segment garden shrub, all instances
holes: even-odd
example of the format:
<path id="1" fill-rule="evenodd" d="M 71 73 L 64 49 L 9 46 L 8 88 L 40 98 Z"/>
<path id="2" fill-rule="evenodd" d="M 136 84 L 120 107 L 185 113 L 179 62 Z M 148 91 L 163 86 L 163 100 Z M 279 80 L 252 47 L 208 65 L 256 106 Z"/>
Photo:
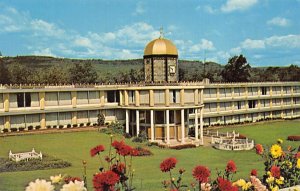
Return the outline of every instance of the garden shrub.
<path id="1" fill-rule="evenodd" d="M 90 126 L 91 124 L 89 121 L 86 125 L 86 126 Z"/>
<path id="2" fill-rule="evenodd" d="M 70 167 L 71 165 L 71 163 L 63 160 L 52 157 L 47 155 L 43 155 L 43 159 L 42 160 L 38 159 L 32 159 L 28 161 L 21 161 L 17 162 L 9 160 L 4 158 L 0 158 L 0 172 L 6 172 L 23 171 L 42 170 L 46 169 L 63 168 Z"/>
<path id="3" fill-rule="evenodd" d="M 68 123 L 67 128 L 71 128 L 71 124 L 69 124 Z"/>
<path id="4" fill-rule="evenodd" d="M 59 125 L 59 129 L 62 129 L 64 126 L 65 125 Z"/>
<path id="5" fill-rule="evenodd" d="M 93 123 L 94 128 L 95 127 L 99 125 L 97 123 Z"/>
<path id="6" fill-rule="evenodd" d="M 239 134 L 240 135 L 235 138 L 239 139 L 246 139 L 247 137 L 245 135 Z"/>
<path id="7" fill-rule="evenodd" d="M 138 147 L 134 148 L 138 151 L 138 156 L 149 156 L 154 154 L 148 149 L 140 147 Z"/>
<path id="8" fill-rule="evenodd" d="M 26 128 L 29 130 L 33 130 L 33 126 L 31 125 Z"/>
<path id="9" fill-rule="evenodd" d="M 8 131 L 8 129 L 3 129 L 3 133 L 7 133 Z"/>
<path id="10" fill-rule="evenodd" d="M 128 133 L 124 133 L 123 135 L 124 137 L 129 139 L 129 138 L 133 137 Z"/>
<path id="11" fill-rule="evenodd" d="M 41 128 L 41 127 L 42 126 L 38 125 L 34 128 L 37 130 Z"/>
<path id="12" fill-rule="evenodd" d="M 25 128 L 23 127 L 19 127 L 19 131 L 24 131 Z"/>
<path id="13" fill-rule="evenodd" d="M 17 132 L 18 130 L 18 128 L 13 127 L 12 129 L 11 127 L 11 132 Z"/>
<path id="14" fill-rule="evenodd" d="M 171 146 L 168 148 L 179 150 L 189 148 L 196 148 L 196 145 L 192 144 L 186 144 L 182 145 Z"/>
<path id="15" fill-rule="evenodd" d="M 80 123 L 80 125 L 78 126 L 83 127 L 84 125 L 84 123 Z"/>
<path id="16" fill-rule="evenodd" d="M 78 125 L 77 124 L 73 124 L 73 127 L 78 127 Z"/>
<path id="17" fill-rule="evenodd" d="M 119 134 L 123 135 L 124 129 L 123 125 L 118 122 L 114 122 L 110 123 L 107 127 L 108 128 L 104 128 L 100 130 L 100 132 L 108 134 Z"/>
<path id="18" fill-rule="evenodd" d="M 99 113 L 101 114 L 98 114 L 98 118 L 97 121 L 99 126 L 103 126 L 105 123 L 105 117 L 103 113 Z"/>
<path id="19" fill-rule="evenodd" d="M 292 135 L 288 136 L 287 140 L 292 141 L 300 141 L 300 135 Z"/>
<path id="20" fill-rule="evenodd" d="M 51 125 L 47 125 L 46 128 L 49 129 L 51 128 Z"/>
<path id="21" fill-rule="evenodd" d="M 141 142 L 146 142 L 148 139 L 146 131 L 141 131 L 138 136 L 133 138 L 132 141 L 133 142 L 138 142 L 143 143 Z"/>
<path id="22" fill-rule="evenodd" d="M 53 125 L 53 128 L 57 128 L 57 125 Z"/>

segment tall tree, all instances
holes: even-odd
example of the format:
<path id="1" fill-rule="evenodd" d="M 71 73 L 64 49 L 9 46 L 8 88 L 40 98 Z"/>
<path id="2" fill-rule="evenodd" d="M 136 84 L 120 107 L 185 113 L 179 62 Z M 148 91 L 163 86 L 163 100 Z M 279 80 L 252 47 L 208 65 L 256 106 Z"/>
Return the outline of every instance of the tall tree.
<path id="1" fill-rule="evenodd" d="M 33 72 L 33 70 L 31 70 L 25 66 L 21 64 L 17 63 L 13 63 L 8 66 L 8 68 L 10 75 L 10 79 L 11 83 L 16 84 L 25 84 L 30 83 L 30 76 Z"/>
<path id="2" fill-rule="evenodd" d="M 247 59 L 242 55 L 238 55 L 240 56 L 235 56 L 229 59 L 228 63 L 222 71 L 221 74 L 223 78 L 224 81 L 229 82 L 245 82 L 249 81 L 250 76 L 250 72 L 251 66 L 247 63 Z"/>
<path id="3" fill-rule="evenodd" d="M 0 57 L 0 84 L 9 84 L 10 82 L 10 76 L 9 72 L 2 59 Z"/>
<path id="4" fill-rule="evenodd" d="M 90 63 L 80 64 L 76 63 L 74 66 L 69 69 L 70 81 L 72 83 L 96 83 L 97 81 L 98 76 L 97 73 L 91 63 L 89 62 Z"/>

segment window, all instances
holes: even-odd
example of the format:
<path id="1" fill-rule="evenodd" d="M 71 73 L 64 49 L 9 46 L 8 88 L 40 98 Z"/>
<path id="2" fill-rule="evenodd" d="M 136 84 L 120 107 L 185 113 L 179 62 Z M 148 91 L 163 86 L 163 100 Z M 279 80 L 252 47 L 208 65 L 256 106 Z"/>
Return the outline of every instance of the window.
<path id="1" fill-rule="evenodd" d="M 267 88 L 265 87 L 261 87 L 261 91 L 262 95 L 267 95 Z"/>
<path id="2" fill-rule="evenodd" d="M 255 108 L 256 106 L 256 100 L 248 100 L 248 104 L 249 108 Z"/>
<path id="3" fill-rule="evenodd" d="M 17 103 L 18 107 L 31 107 L 31 97 L 30 93 L 17 93 Z"/>
<path id="4" fill-rule="evenodd" d="M 237 108 L 240 109 L 241 109 L 241 101 L 238 101 L 237 104 Z"/>
<path id="5" fill-rule="evenodd" d="M 107 91 L 107 99 L 108 103 L 120 102 L 118 101 L 120 101 L 119 92 L 120 91 L 110 90 L 112 91 Z M 134 91 L 131 91 L 131 95 L 133 95 L 132 98 L 133 98 L 132 103 L 134 102 Z"/>
<path id="6" fill-rule="evenodd" d="M 155 111 L 155 124 L 164 124 L 164 111 Z"/>
<path id="7" fill-rule="evenodd" d="M 176 90 L 172 90 L 172 96 L 173 100 L 172 98 L 174 104 L 175 102 L 176 104 Z"/>

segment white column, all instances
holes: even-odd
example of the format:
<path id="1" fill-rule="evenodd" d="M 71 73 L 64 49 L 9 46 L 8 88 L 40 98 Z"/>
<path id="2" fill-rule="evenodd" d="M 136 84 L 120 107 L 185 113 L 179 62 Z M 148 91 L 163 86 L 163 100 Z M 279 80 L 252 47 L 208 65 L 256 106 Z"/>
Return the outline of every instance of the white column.
<path id="1" fill-rule="evenodd" d="M 136 136 L 140 135 L 139 134 L 140 128 L 140 126 L 139 121 L 140 123 L 139 116 L 139 110 L 136 110 Z"/>
<path id="2" fill-rule="evenodd" d="M 200 112 L 200 134 L 201 144 L 203 144 L 203 107 L 201 107 Z"/>
<path id="3" fill-rule="evenodd" d="M 184 141 L 185 137 L 185 130 L 184 115 L 184 109 L 181 109 L 181 143 L 185 143 L 185 139 Z"/>
<path id="4" fill-rule="evenodd" d="M 151 141 L 154 141 L 154 111 L 152 110 L 150 110 L 150 118 L 151 132 Z"/>
<path id="5" fill-rule="evenodd" d="M 170 144 L 170 132 L 169 117 L 169 110 L 166 110 L 166 122 L 167 130 L 166 135 L 167 133 L 167 144 Z"/>
<path id="6" fill-rule="evenodd" d="M 126 113 L 126 125 L 125 132 L 128 133 L 129 133 L 129 111 L 127 108 Z"/>
<path id="7" fill-rule="evenodd" d="M 198 110 L 196 107 L 195 112 L 195 140 L 198 141 L 198 133 L 199 135 L 198 128 L 199 128 L 198 125 Z"/>

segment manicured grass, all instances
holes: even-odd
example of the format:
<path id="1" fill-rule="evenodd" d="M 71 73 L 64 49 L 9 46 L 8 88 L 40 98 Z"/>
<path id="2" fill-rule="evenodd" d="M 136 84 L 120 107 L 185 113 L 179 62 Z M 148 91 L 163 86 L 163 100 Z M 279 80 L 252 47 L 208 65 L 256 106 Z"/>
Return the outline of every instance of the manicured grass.
<path id="1" fill-rule="evenodd" d="M 87 161 L 88 184 L 89 190 L 93 190 L 91 181 L 93 174 L 96 173 L 100 163 L 98 157 L 92 158 L 89 153 L 90 148 L 99 144 L 103 144 L 108 149 L 110 140 L 110 136 L 96 132 L 77 132 L 75 133 L 65 133 L 21 136 L 5 137 L 0 137 L 0 157 L 7 157 L 10 149 L 14 152 L 30 151 L 33 147 L 37 152 L 41 151 L 45 153 L 72 163 L 72 167 L 61 169 L 42 170 L 34 171 L 18 172 L 0 173 L 0 190 L 13 191 L 23 190 L 28 183 L 38 178 L 42 178 L 49 179 L 49 176 L 59 174 L 68 174 L 72 176 L 82 176 L 83 170 L 82 163 L 83 159 Z M 216 169 L 223 170 L 229 160 L 235 160 L 238 170 L 234 178 L 242 177 L 247 178 L 251 169 L 258 169 L 261 176 L 263 169 L 262 159 L 256 155 L 254 151 L 242 151 L 240 152 L 216 150 L 210 147 L 202 147 L 180 150 L 163 149 L 155 147 L 149 147 L 154 155 L 145 157 L 136 157 L 133 161 L 133 167 L 136 173 L 134 180 L 134 184 L 138 190 L 144 190 L 148 191 L 162 190 L 161 182 L 169 177 L 167 173 L 162 173 L 159 168 L 160 162 L 164 159 L 171 156 L 176 157 L 178 161 L 176 170 L 174 171 L 175 175 L 180 167 L 187 169 L 183 181 L 188 184 L 193 181 L 191 173 L 192 168 L 199 164 L 208 166 L 211 170 L 214 177 L 216 176 Z M 299 142 L 286 141 L 287 136 L 300 134 L 300 121 L 284 121 L 282 122 L 272 122 L 222 129 L 222 131 L 230 131 L 234 130 L 243 134 L 259 143 L 266 145 L 270 145 L 279 138 L 284 139 L 283 147 L 290 145 L 294 147 L 299 147 Z M 129 144 L 133 145 L 135 144 L 128 141 Z M 108 152 L 104 152 L 104 156 Z"/>

